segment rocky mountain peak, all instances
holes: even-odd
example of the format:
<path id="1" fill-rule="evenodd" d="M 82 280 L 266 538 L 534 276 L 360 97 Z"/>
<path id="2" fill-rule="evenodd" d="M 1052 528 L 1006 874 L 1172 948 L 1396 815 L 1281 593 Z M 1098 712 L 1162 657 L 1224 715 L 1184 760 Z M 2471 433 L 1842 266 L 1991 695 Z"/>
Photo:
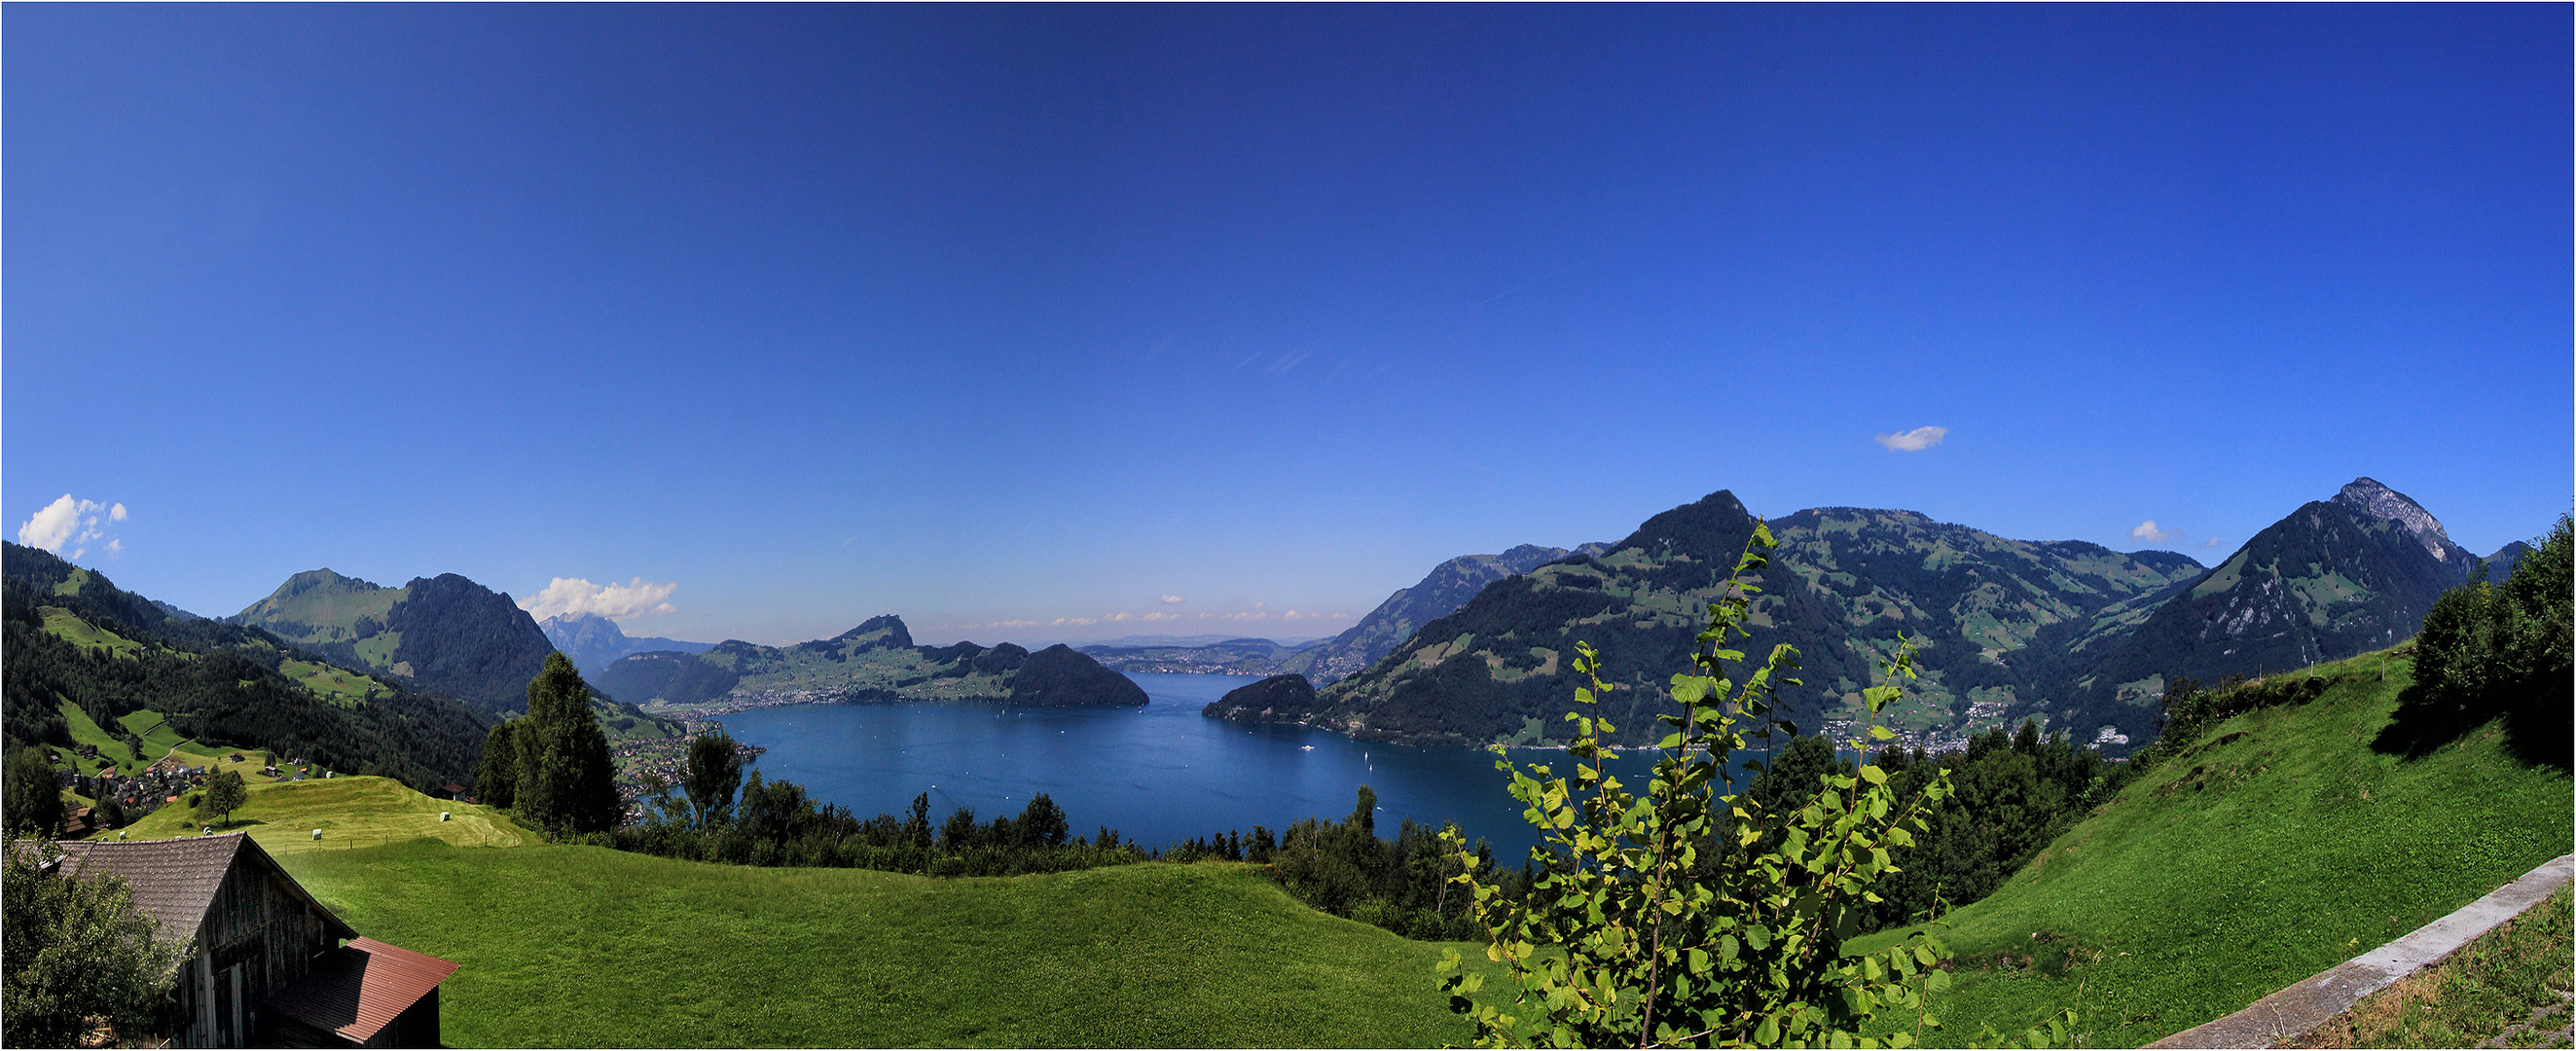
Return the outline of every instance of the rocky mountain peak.
<path id="1" fill-rule="evenodd" d="M 2409 497 L 2365 476 L 2357 478 L 2339 491 L 2333 502 L 2359 513 L 2399 523 L 2409 530 L 2436 560 L 2451 564 L 2450 550 L 2454 547 L 2441 523 Z"/>

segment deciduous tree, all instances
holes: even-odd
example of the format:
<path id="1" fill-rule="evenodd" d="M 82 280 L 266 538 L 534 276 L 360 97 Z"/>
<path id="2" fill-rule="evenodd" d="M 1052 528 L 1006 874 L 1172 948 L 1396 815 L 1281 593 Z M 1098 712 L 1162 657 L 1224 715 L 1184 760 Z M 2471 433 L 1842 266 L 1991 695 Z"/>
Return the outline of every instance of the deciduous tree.
<path id="1" fill-rule="evenodd" d="M 0 844 L 5 878 L 5 924 L 0 924 L 0 997 L 0 1042 L 12 1047 L 69 1047 L 88 1032 L 91 1017 L 104 1017 L 122 1038 L 137 1039 L 159 1029 L 158 1009 L 173 984 L 176 962 L 185 955 L 183 946 L 158 940 L 155 921 L 132 904 L 130 890 L 122 879 L 111 876 L 83 879 L 67 876 L 52 864 L 62 853 L 49 839 L 19 839 L 12 835 Z"/>
<path id="2" fill-rule="evenodd" d="M 1546 841 L 1530 855 L 1538 877 L 1517 901 L 1489 882 L 1454 830 L 1443 834 L 1465 871 L 1457 876 L 1489 934 L 1488 957 L 1506 966 L 1513 988 L 1496 1002 L 1478 1003 L 1483 977 L 1466 971 L 1453 949 L 1440 964 L 1455 1009 L 1474 1017 L 1479 1042 L 1495 1046 L 1868 1045 L 1867 1027 L 1887 1008 L 1914 1014 L 1916 1032 L 1894 1032 L 1892 1042 L 1911 1043 L 1936 1022 L 1924 1009 L 1924 994 L 1946 987 L 1947 973 L 1931 967 L 1948 953 L 1923 929 L 1881 953 L 1853 954 L 1843 948 L 1878 897 L 1871 886 L 1895 870 L 1889 854 L 1925 829 L 1924 812 L 1951 794 L 1946 770 L 1906 801 L 1876 764 L 1817 772 L 1814 795 L 1775 808 L 1734 787 L 1726 768 L 1733 755 L 1790 727 L 1775 715 L 1776 694 L 1798 665 L 1795 648 L 1777 644 L 1757 667 L 1730 646 L 1745 630 L 1755 588 L 1742 582 L 1774 544 L 1767 527 L 1757 527 L 1694 647 L 1693 670 L 1671 676 L 1666 728 L 1642 796 L 1609 771 L 1618 753 L 1601 742 L 1616 730 L 1598 715 L 1606 684 L 1594 649 L 1579 644 L 1572 670 L 1589 684 L 1577 690 L 1571 780 L 1540 764 L 1525 772 L 1506 757 L 1496 762 Z M 1874 741 L 1893 737 L 1874 722 L 1911 675 L 1911 647 L 1901 639 L 1878 684 L 1863 691 Z"/>
<path id="3" fill-rule="evenodd" d="M 5 824 L 8 832 L 50 838 L 59 833 L 62 810 L 60 789 L 51 763 L 40 746 L 14 749 L 6 756 L 5 781 L 0 781 L 0 794 L 5 796 Z"/>
<path id="4" fill-rule="evenodd" d="M 228 821 L 229 814 L 247 803 L 246 785 L 238 772 L 226 770 L 217 773 L 208 779 L 196 812 L 199 819 L 210 824 Z"/>

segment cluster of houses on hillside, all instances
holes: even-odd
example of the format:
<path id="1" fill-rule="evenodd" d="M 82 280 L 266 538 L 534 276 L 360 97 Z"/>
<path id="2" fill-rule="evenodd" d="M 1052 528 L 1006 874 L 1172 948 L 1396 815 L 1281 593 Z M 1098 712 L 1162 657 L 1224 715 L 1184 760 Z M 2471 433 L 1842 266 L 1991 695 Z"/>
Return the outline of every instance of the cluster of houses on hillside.
<path id="1" fill-rule="evenodd" d="M 60 748 L 51 751 L 59 787 L 101 803 L 100 807 L 65 806 L 64 838 L 78 838 L 103 828 L 103 818 L 96 812 L 111 800 L 128 821 L 140 818 L 202 787 L 215 770 L 212 766 L 187 764 L 168 756 L 133 774 L 124 774 L 115 760 L 102 757 L 94 744 L 80 744 L 67 757 Z M 298 781 L 317 774 L 298 759 L 283 766 L 267 764 L 260 774 L 272 781 Z M 225 758 L 230 762 L 247 762 L 245 754 L 236 751 Z"/>
<path id="2" fill-rule="evenodd" d="M 619 771 L 617 782 L 626 820 L 632 821 L 644 815 L 645 799 L 660 793 L 665 787 L 681 785 L 686 768 L 688 750 L 701 725 L 712 728 L 712 724 L 693 723 L 689 736 L 625 742 L 612 748 L 613 761 Z M 746 767 L 766 749 L 736 741 L 736 755 Z"/>

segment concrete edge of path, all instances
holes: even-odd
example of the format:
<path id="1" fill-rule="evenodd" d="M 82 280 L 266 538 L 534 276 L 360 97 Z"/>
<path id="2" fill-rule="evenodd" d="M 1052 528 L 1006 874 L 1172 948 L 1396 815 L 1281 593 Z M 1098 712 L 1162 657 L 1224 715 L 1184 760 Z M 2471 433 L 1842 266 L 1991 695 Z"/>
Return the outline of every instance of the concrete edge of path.
<path id="1" fill-rule="evenodd" d="M 2304 1034 L 2345 1011 L 2362 998 L 2436 962 L 2532 907 L 2576 877 L 2576 855 L 2563 855 L 2545 863 L 2478 900 L 2370 952 L 2261 999 L 2245 1009 L 2148 1044 L 2149 1048 L 2265 1048 Z"/>

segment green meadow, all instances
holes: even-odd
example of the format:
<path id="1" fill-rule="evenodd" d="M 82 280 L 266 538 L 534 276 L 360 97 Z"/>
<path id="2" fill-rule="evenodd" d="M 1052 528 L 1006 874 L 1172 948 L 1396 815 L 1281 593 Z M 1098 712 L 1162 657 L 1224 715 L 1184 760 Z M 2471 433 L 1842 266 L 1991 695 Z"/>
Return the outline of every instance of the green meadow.
<path id="1" fill-rule="evenodd" d="M 1149 863 L 1074 873 L 995 879 L 942 879 L 837 869 L 764 869 L 675 861 L 594 848 L 546 845 L 493 809 L 432 799 L 384 778 L 356 777 L 256 786 L 228 829 L 246 831 L 358 931 L 462 964 L 442 992 L 444 1040 L 454 1046 L 712 1046 L 813 1045 L 1424 1046 L 1465 1041 L 1468 1027 L 1447 1010 L 1430 971 L 1442 948 L 1316 912 L 1288 897 L 1251 865 Z M 199 831 L 182 807 L 170 807 L 130 827 L 129 838 L 165 838 Z"/>
<path id="2" fill-rule="evenodd" d="M 445 1042 L 459 1046 L 1426 1046 L 1464 1041 L 1469 1029 L 1446 1010 L 1429 969 L 1440 950 L 1296 904 L 1250 865 L 1157 863 L 1008 879 L 944 879 L 836 869 L 761 869 L 675 861 L 587 847 L 466 848 L 416 841 L 349 851 L 312 850 L 284 857 L 295 876 L 362 932 L 462 964 L 442 992 Z"/>
<path id="3" fill-rule="evenodd" d="M 288 679 L 306 688 L 329 703 L 342 707 L 354 707 L 365 702 L 370 692 L 385 687 L 369 677 L 325 664 L 290 658 L 280 662 L 279 671 Z"/>
<path id="4" fill-rule="evenodd" d="M 2311 704 L 2251 711 L 2211 729 L 2192 747 L 2154 768 L 2057 841 L 1990 897 L 1952 913 L 1942 939 L 1958 956 L 1952 989 L 1932 1005 L 1949 1027 L 1935 1042 L 1966 1040 L 1984 1026 L 2017 1032 L 2070 1005 L 2079 1011 L 2078 1038 L 2091 1046 L 2137 1046 L 2226 1014 L 2443 916 L 2576 845 L 2576 805 L 2567 772 L 2516 762 L 2493 724 L 2415 760 L 2374 751 L 2370 743 L 2388 722 L 2412 665 L 2373 654 L 2314 669 L 2333 684 Z M 1859 946 L 1873 949 L 1893 937 L 1880 934 Z"/>

